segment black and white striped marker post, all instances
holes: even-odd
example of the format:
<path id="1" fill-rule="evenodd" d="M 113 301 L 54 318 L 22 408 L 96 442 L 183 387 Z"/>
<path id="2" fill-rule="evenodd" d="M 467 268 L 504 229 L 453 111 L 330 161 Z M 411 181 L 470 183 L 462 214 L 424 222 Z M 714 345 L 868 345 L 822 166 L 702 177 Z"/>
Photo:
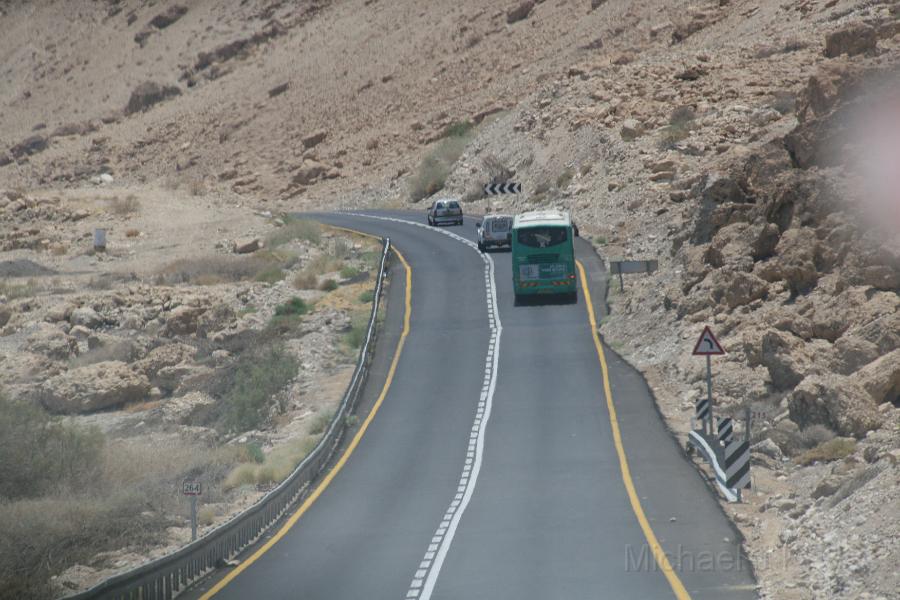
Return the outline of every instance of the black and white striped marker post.
<path id="1" fill-rule="evenodd" d="M 724 486 L 734 490 L 737 496 L 737 500 L 741 501 L 741 490 L 750 486 L 750 445 L 748 440 L 731 442 L 725 446 L 723 456 L 723 463 L 725 475 Z"/>
<path id="2" fill-rule="evenodd" d="M 724 445 L 728 445 L 733 439 L 733 420 L 729 417 L 719 417 L 717 421 L 718 440 Z"/>
<path id="3" fill-rule="evenodd" d="M 709 400 L 706 398 L 701 398 L 696 401 L 695 407 L 695 418 L 705 423 L 708 418 L 709 414 Z"/>
<path id="4" fill-rule="evenodd" d="M 486 184 L 483 187 L 484 193 L 487 195 L 514 194 L 521 194 L 521 183 L 509 182 L 504 183 Z"/>

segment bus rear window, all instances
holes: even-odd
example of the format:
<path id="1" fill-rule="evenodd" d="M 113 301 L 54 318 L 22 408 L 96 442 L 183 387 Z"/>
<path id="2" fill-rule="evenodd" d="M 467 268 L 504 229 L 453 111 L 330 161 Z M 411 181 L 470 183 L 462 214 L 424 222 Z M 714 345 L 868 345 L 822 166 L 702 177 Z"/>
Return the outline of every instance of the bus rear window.
<path id="1" fill-rule="evenodd" d="M 566 242 L 568 238 L 567 228 L 563 227 L 531 227 L 517 230 L 517 239 L 518 243 L 529 247 L 542 248 L 553 246 Z"/>

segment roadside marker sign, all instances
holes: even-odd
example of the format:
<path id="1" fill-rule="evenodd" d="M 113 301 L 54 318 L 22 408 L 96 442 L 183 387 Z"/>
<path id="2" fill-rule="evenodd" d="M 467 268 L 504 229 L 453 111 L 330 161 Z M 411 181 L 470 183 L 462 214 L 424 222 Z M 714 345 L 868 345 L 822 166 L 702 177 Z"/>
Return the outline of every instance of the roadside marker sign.
<path id="1" fill-rule="evenodd" d="M 706 326 L 703 331 L 693 351 L 693 355 L 705 356 L 722 355 L 727 354 L 712 332 L 709 326 Z"/>
<path id="2" fill-rule="evenodd" d="M 194 496 L 201 495 L 202 491 L 202 485 L 200 481 L 185 479 L 183 482 L 183 495 Z"/>
<path id="3" fill-rule="evenodd" d="M 483 187 L 484 193 L 487 195 L 514 194 L 520 194 L 522 191 L 521 183 L 511 182 L 504 182 L 502 183 L 497 183 L 485 184 Z"/>

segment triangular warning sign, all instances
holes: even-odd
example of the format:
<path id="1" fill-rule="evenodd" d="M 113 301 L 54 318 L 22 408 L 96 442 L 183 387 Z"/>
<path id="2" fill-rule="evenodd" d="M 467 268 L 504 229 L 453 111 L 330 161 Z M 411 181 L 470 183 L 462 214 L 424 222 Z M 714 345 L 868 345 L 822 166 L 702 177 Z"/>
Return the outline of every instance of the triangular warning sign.
<path id="1" fill-rule="evenodd" d="M 706 356 L 715 355 L 724 355 L 725 351 L 712 332 L 708 325 L 706 326 L 703 331 L 693 351 L 693 355 L 702 355 Z"/>

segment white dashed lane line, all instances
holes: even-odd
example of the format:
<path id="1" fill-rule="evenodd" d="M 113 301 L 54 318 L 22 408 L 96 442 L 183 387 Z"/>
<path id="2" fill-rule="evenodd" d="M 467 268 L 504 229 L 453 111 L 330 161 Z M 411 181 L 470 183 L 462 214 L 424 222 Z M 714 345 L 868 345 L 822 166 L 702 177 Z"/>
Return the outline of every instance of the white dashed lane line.
<path id="1" fill-rule="evenodd" d="M 471 430 L 465 460 L 457 489 L 425 552 L 424 557 L 414 574 L 405 598 L 409 599 L 426 600 L 430 599 L 442 566 L 453 540 L 458 525 L 473 494 L 482 462 L 486 428 L 490 415 L 497 378 L 502 328 L 496 300 L 496 287 L 494 275 L 494 263 L 491 257 L 478 251 L 476 244 L 459 235 L 423 224 L 396 218 L 350 213 L 355 216 L 395 222 L 421 227 L 444 234 L 470 247 L 479 254 L 485 264 L 484 277 L 490 336 L 486 355 L 483 384 Z"/>

